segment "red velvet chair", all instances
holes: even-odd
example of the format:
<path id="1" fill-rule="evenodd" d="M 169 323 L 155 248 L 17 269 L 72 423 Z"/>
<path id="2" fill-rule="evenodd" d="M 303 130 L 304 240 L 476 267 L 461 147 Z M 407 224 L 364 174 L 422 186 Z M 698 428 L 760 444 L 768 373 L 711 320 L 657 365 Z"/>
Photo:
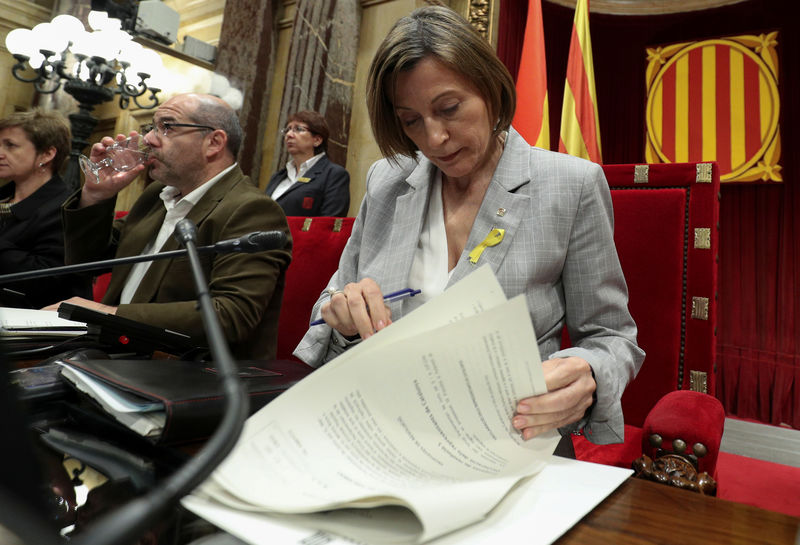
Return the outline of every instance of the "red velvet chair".
<path id="1" fill-rule="evenodd" d="M 670 429 L 665 446 L 671 447 L 672 434 L 685 435 L 684 441 L 703 442 L 714 454 L 706 457 L 701 467 L 712 476 L 725 413 L 705 409 L 706 404 L 719 404 L 714 397 L 715 377 L 717 266 L 719 208 L 719 172 L 716 163 L 686 163 L 682 164 L 608 165 L 603 167 L 611 190 L 615 219 L 615 241 L 629 290 L 629 307 L 638 327 L 638 342 L 647 355 L 637 378 L 627 387 L 622 399 L 625 422 L 625 442 L 617 445 L 593 445 L 580 435 L 573 438 L 578 459 L 630 468 L 633 461 L 645 453 L 654 453 L 648 437 L 662 429 Z M 650 412 L 667 393 L 684 390 L 702 392 L 708 395 L 679 397 L 669 407 L 679 406 L 687 410 L 676 422 L 674 409 Z M 647 434 L 641 430 L 647 418 Z"/>
<path id="2" fill-rule="evenodd" d="M 112 274 L 108 272 L 96 276 L 93 281 L 93 300 L 98 303 L 101 302 L 104 295 L 108 288 Z M 127 215 L 129 211 L 115 211 L 115 219 L 121 218 Z"/>
<path id="3" fill-rule="evenodd" d="M 287 217 L 293 241 L 292 260 L 287 272 L 279 324 L 277 354 L 278 359 L 297 359 L 291 354 L 309 327 L 311 311 L 315 302 L 333 274 L 337 270 L 340 256 L 352 230 L 354 218 L 316 217 L 312 218 L 296 217 Z"/>

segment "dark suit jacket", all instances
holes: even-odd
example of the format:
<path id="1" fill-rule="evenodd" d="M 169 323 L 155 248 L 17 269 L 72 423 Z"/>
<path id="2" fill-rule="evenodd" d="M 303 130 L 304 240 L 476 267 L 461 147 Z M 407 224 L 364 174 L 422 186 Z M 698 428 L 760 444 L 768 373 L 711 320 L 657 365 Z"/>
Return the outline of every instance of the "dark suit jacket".
<path id="1" fill-rule="evenodd" d="M 286 216 L 335 216 L 342 217 L 347 216 L 350 202 L 349 184 L 350 180 L 349 174 L 346 169 L 330 161 L 326 155 L 320 158 L 302 177 L 310 180 L 305 182 L 297 181 L 275 201 L 283 208 Z M 270 196 L 277 186 L 288 175 L 285 168 L 277 172 L 271 177 L 266 189 L 266 194 Z"/>
<path id="2" fill-rule="evenodd" d="M 291 242 L 283 249 L 256 253 L 202 254 L 201 260 L 215 309 L 234 356 L 244 359 L 273 359 L 276 352 L 278 321 L 286 271 L 291 258 Z M 165 216 L 165 209 L 159 195 L 165 185 L 152 182 L 134 204 L 127 216 L 112 223 L 115 198 L 80 210 L 76 208 L 77 194 L 66 203 L 63 212 L 67 246 L 66 259 L 69 264 L 107 257 L 110 250 L 118 257 L 137 255 L 156 237 Z M 253 185 L 237 166 L 214 185 L 186 215 L 197 225 L 197 246 L 203 246 L 244 235 L 254 231 L 281 230 L 290 235 L 283 211 Z M 205 335 L 188 260 L 184 258 L 153 261 L 130 303 L 119 305 L 117 315 L 144 323 L 181 332 L 205 342 Z M 114 267 L 111 281 L 103 300 L 105 304 L 117 305 L 132 264 Z M 178 250 L 178 242 L 171 236 L 160 251 Z"/>
<path id="3" fill-rule="evenodd" d="M 64 265 L 64 241 L 59 208 L 72 192 L 59 176 L 55 176 L 27 198 L 12 206 L 13 217 L 0 221 L 0 274 L 6 274 L 37 270 Z M 0 306 L 39 308 L 76 295 L 86 297 L 90 295 L 90 278 L 73 275 L 63 275 L 28 281 L 0 284 Z M 0 200 L 9 197 L 14 193 L 14 181 L 0 188 Z M 2 292 L 2 287 L 23 293 L 25 297 L 18 297 Z"/>

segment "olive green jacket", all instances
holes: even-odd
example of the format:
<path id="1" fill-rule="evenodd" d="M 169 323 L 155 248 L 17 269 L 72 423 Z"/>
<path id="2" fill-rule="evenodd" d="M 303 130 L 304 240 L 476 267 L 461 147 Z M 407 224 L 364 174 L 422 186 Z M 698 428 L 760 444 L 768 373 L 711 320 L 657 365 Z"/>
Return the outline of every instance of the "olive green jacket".
<path id="1" fill-rule="evenodd" d="M 286 270 L 291 260 L 291 239 L 284 249 L 253 253 L 201 254 L 201 261 L 217 315 L 234 356 L 241 359 L 270 359 L 275 357 L 278 323 Z M 66 245 L 66 262 L 70 264 L 108 258 L 139 255 L 156 236 L 167 212 L 159 195 L 165 185 L 152 182 L 124 218 L 114 220 L 114 198 L 83 209 L 77 209 L 78 193 L 72 196 L 62 208 Z M 205 344 L 205 333 L 197 302 L 196 291 L 188 259 L 180 257 L 153 261 L 129 304 L 119 305 L 119 298 L 132 265 L 114 266 L 111 281 L 102 302 L 109 305 L 118 305 L 118 316 L 187 334 Z M 256 231 L 281 230 L 289 234 L 287 222 L 280 207 L 252 184 L 237 166 L 216 183 L 198 202 L 186 216 L 197 225 L 197 247 L 235 238 Z M 160 251 L 179 250 L 179 243 L 171 236 Z"/>

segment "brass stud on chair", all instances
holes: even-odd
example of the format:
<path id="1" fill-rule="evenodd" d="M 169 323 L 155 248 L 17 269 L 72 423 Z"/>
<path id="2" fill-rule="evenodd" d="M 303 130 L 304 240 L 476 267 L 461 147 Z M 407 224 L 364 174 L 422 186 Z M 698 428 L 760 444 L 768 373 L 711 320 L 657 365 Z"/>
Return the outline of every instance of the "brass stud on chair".
<path id="1" fill-rule="evenodd" d="M 687 446 L 686 442 L 680 439 L 675 439 L 672 443 L 673 449 L 675 453 L 681 454 L 685 452 L 687 447 Z"/>
<path id="2" fill-rule="evenodd" d="M 695 443 L 693 447 L 693 451 L 695 455 L 699 458 L 701 458 L 707 455 L 708 454 L 708 450 L 706 446 L 701 443 Z"/>
<path id="3" fill-rule="evenodd" d="M 694 249 L 711 249 L 711 228 L 694 228 Z"/>
<path id="4" fill-rule="evenodd" d="M 641 165 L 634 165 L 634 184 L 645 184 L 649 182 L 649 164 L 643 164 Z"/>
<path id="5" fill-rule="evenodd" d="M 705 297 L 692 297 L 691 317 L 694 319 L 704 320 L 708 320 L 709 316 L 709 298 Z"/>
<path id="6" fill-rule="evenodd" d="M 690 370 L 690 385 L 689 390 L 704 393 L 708 393 L 708 384 L 707 373 L 702 371 L 694 370 Z"/>
<path id="7" fill-rule="evenodd" d="M 661 446 L 663 442 L 663 438 L 658 434 L 651 434 L 648 440 L 651 446 L 658 448 L 661 447 Z"/>
<path id="8" fill-rule="evenodd" d="M 712 183 L 712 163 L 698 163 L 696 166 L 696 183 Z"/>

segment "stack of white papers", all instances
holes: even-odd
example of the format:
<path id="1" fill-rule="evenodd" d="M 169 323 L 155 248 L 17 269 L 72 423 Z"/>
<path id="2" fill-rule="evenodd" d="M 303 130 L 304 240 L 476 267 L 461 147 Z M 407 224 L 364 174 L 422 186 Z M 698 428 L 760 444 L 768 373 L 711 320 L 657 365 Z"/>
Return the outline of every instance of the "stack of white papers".
<path id="1" fill-rule="evenodd" d="M 87 327 L 85 323 L 63 319 L 59 317 L 57 311 L 51 311 L 5 307 L 0 307 L 0 336 L 16 338 L 61 337 L 75 337 L 86 333 Z"/>
<path id="2" fill-rule="evenodd" d="M 561 458 L 553 456 L 541 472 L 517 486 L 483 520 L 431 541 L 429 545 L 488 545 L 509 544 L 548 545 L 557 540 L 599 504 L 632 474 L 632 470 Z M 198 495 L 191 495 L 182 500 L 183 505 L 196 514 L 251 545 L 306 545 L 310 544 L 343 545 L 380 543 L 382 539 L 355 541 L 323 529 L 325 514 L 300 515 L 296 516 L 247 511 L 226 506 Z M 382 522 L 370 513 L 361 513 L 361 521 Z M 397 539 L 396 545 L 414 543 Z"/>
<path id="3" fill-rule="evenodd" d="M 524 297 L 507 300 L 489 267 L 483 267 L 423 306 L 316 371 L 249 418 L 234 451 L 201 487 L 183 501 L 185 506 L 251 543 L 298 543 L 318 531 L 363 543 L 419 543 L 442 538 L 485 519 L 509 498 L 508 512 L 516 512 L 510 492 L 541 482 L 532 493 L 536 503 L 549 502 L 539 476 L 552 464 L 552 453 L 560 437 L 555 431 L 525 442 L 510 424 L 517 401 L 546 391 L 537 344 Z M 586 502 L 576 501 L 584 514 L 631 473 L 616 474 Z M 269 526 L 262 534 L 233 531 L 246 521 Z M 292 528 L 288 542 L 272 533 Z M 577 510 L 571 510 L 568 519 L 574 524 Z"/>
<path id="4" fill-rule="evenodd" d="M 93 399 L 110 415 L 137 433 L 145 437 L 157 437 L 161 435 L 166 421 L 166 415 L 163 403 L 148 400 L 109 385 L 76 368 L 61 362 L 61 375 L 79 390 Z"/>

